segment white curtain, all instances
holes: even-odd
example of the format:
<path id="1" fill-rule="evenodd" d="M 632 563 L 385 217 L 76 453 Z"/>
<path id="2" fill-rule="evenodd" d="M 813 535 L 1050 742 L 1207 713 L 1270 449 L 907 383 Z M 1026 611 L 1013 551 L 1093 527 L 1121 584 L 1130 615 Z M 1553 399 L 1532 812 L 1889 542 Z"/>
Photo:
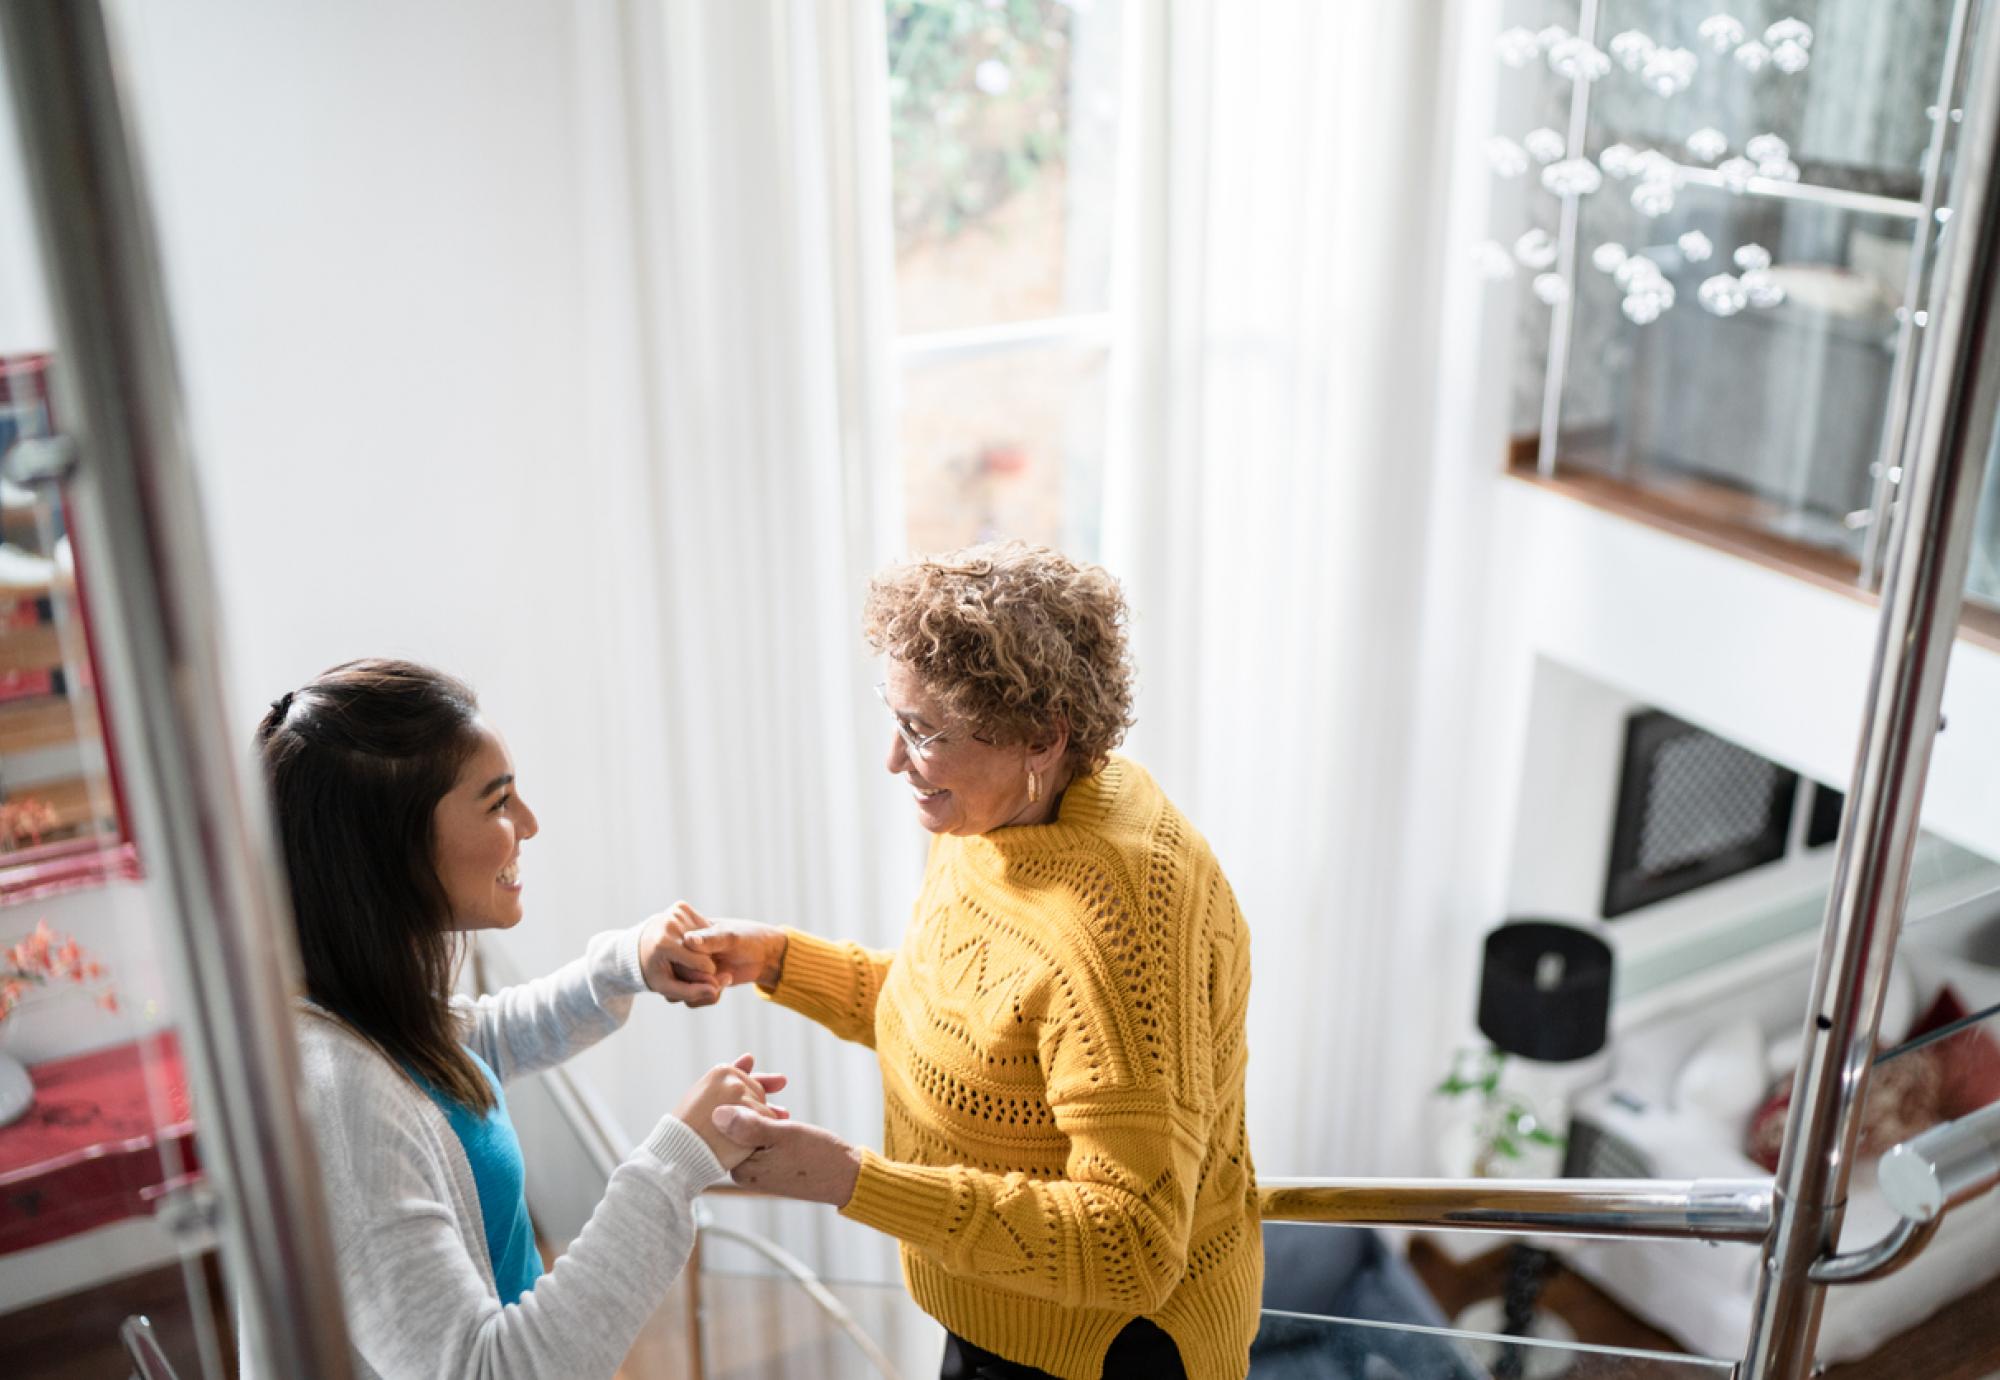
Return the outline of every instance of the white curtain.
<path id="1" fill-rule="evenodd" d="M 898 935 L 920 870 L 919 840 L 880 766 L 888 729 L 872 695 L 858 612 L 867 574 L 900 547 L 901 513 L 885 449 L 891 441 L 888 138 L 881 6 L 873 0 L 718 0 L 666 6 L 638 0 L 580 9 L 581 175 L 589 249 L 587 284 L 595 365 L 584 418 L 608 504 L 591 595 L 612 605 L 596 614 L 619 631 L 576 682 L 606 723 L 602 827 L 626 914 L 686 897 L 712 913 L 752 916 L 881 944 Z M 631 1131 L 642 1130 L 705 1065 L 747 1049 L 794 1077 L 793 1111 L 869 1144 L 879 1139 L 879 1085 L 872 1056 L 740 991 L 706 1012 L 648 1011 L 642 1027 L 591 1055 L 582 1069 Z M 822 1208 L 747 1209 L 750 1222 L 836 1275 L 894 1278 L 892 1248 Z"/>
<path id="2" fill-rule="evenodd" d="M 1459 545 L 1463 465 L 1491 470 L 1498 454 L 1461 454 L 1440 321 L 1444 295 L 1453 26 L 1442 3 L 1371 5 L 1271 0 L 1248 10 L 1212 0 L 1135 7 L 1126 87 L 1131 154 L 1121 204 L 1115 308 L 1120 320 L 1106 517 L 1106 562 L 1128 582 L 1141 684 L 1132 747 L 1215 846 L 1251 926 L 1255 956 L 1249 1093 L 1253 1150 L 1263 1175 L 1426 1173 L 1425 1104 L 1469 1011 L 1477 931 L 1497 917 L 1471 915 L 1452 884 L 1456 739 L 1473 651 L 1477 552 Z"/>

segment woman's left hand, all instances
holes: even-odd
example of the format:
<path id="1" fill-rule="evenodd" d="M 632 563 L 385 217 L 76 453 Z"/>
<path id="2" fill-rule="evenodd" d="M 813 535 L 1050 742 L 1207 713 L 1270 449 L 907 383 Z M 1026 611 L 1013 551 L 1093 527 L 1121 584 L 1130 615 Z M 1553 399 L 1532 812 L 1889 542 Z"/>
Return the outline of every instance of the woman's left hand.
<path id="1" fill-rule="evenodd" d="M 689 924 L 677 909 L 652 915 L 646 922 L 639 939 L 639 963 L 648 988 L 670 1000 L 696 1006 L 709 1005 L 719 998 L 723 984 L 710 957 L 689 951 L 681 941 Z"/>
<path id="2" fill-rule="evenodd" d="M 784 1197 L 844 1207 L 853 1195 L 862 1161 L 858 1150 L 830 1131 L 806 1123 L 772 1120 L 738 1105 L 717 1108 L 712 1119 L 718 1131 L 751 1152 L 731 1173 L 736 1185 Z"/>

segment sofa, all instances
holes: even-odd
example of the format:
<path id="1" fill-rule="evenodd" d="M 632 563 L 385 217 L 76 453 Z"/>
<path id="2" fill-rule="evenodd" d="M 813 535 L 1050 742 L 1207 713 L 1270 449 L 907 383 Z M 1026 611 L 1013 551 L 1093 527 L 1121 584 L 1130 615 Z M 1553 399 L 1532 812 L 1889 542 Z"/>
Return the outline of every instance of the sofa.
<path id="1" fill-rule="evenodd" d="M 1784 1109 L 1773 1105 L 1795 1070 L 1812 974 L 1810 955 L 1794 970 L 1755 982 L 1618 1035 L 1610 1077 L 1572 1100 L 1571 1172 L 1617 1177 L 1745 1178 L 1769 1175 L 1750 1153 L 1761 1120 L 1767 1152 Z M 1740 1355 L 1748 1337 L 1752 1291 L 1761 1256 L 1755 1247 L 1686 1242 L 1604 1242 L 1561 1242 L 1564 1260 L 1636 1313 L 1698 1353 L 1723 1358 Z M 2000 1272 L 2000 1192 L 1958 1208 L 1921 1255 L 1900 1271 L 1869 1283 L 1838 1286 L 1822 1319 L 1817 1359 L 1829 1364 L 1861 1357 Z M 1881 1031 L 1899 1040 L 1938 1006 L 1945 988 L 1974 1011 L 2000 999 L 2000 919 L 1960 933 L 1946 947 L 1929 944 L 1922 930 L 1906 936 L 1885 997 Z M 1876 1072 L 1875 1089 L 1899 1086 L 1886 1097 L 1870 1096 L 1839 1249 L 1856 1251 L 1881 1239 L 1898 1220 L 1874 1185 L 1878 1152 L 1926 1124 L 1897 1102 L 1918 1079 Z M 2000 1070 L 2000 1048 L 1988 1023 L 1898 1061 L 1909 1076 L 1918 1060 L 1953 1047 L 1947 1078 L 1961 1073 L 1966 1050 Z"/>

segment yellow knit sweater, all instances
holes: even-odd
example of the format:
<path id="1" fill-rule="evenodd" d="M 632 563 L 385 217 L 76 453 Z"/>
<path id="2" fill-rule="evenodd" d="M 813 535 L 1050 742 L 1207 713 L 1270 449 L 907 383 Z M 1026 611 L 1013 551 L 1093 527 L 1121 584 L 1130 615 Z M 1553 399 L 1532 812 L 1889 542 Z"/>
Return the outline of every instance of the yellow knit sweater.
<path id="1" fill-rule="evenodd" d="M 912 1298 L 953 1332 L 999 1355 L 1072 1380 L 1098 1380 L 1110 1340 L 1135 1317 L 1148 1317 L 1173 1337 L 1191 1380 L 1241 1380 L 1261 1301 L 1262 1251 L 1244 1114 L 1245 1020 L 1250 968 L 1247 931 L 1231 890 L 1206 843 L 1137 764 L 1118 758 L 1066 790 L 1056 822 L 934 840 L 922 892 L 900 951 L 876 951 L 792 931 L 775 999 L 878 1051 L 886 1103 L 883 1153 L 867 1151 L 846 1216 L 897 1237 Z"/>

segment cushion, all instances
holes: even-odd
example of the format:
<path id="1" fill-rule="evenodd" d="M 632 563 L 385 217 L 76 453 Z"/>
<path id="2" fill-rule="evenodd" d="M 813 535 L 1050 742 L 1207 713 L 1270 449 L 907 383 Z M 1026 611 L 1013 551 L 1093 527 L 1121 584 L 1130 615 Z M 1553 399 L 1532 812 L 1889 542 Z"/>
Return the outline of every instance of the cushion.
<path id="1" fill-rule="evenodd" d="M 1747 1016 L 1717 1028 L 1700 1044 L 1678 1072 L 1672 1093 L 1676 1110 L 1699 1113 L 1728 1128 L 1731 1137 L 1748 1121 L 1765 1097 L 1768 1090 L 1763 1035 L 1756 1021 Z"/>
<path id="2" fill-rule="evenodd" d="M 1930 1046 L 1907 1058 L 1935 1055 L 1942 1080 L 1941 1100 L 1945 1119 L 1956 1119 L 2000 1100 L 2000 1045 L 1989 1027 L 1981 1023 Z M 1954 986 L 1946 984 L 1912 1030 L 1912 1037 L 1943 1027 L 1971 1013 Z"/>
<path id="3" fill-rule="evenodd" d="M 1977 1026 L 1882 1065 L 1871 1073 L 1857 1152 L 1864 1157 L 1874 1156 L 1930 1127 L 1963 1116 L 2000 1098 L 2000 1044 L 1986 1028 Z M 1791 1092 L 1789 1075 L 1778 1085 L 1752 1118 L 1744 1145 L 1748 1156 L 1768 1169 L 1776 1170 Z M 1947 983 L 1911 1028 L 1908 1039 L 1936 1030 L 1969 1013 L 1956 991 Z"/>

